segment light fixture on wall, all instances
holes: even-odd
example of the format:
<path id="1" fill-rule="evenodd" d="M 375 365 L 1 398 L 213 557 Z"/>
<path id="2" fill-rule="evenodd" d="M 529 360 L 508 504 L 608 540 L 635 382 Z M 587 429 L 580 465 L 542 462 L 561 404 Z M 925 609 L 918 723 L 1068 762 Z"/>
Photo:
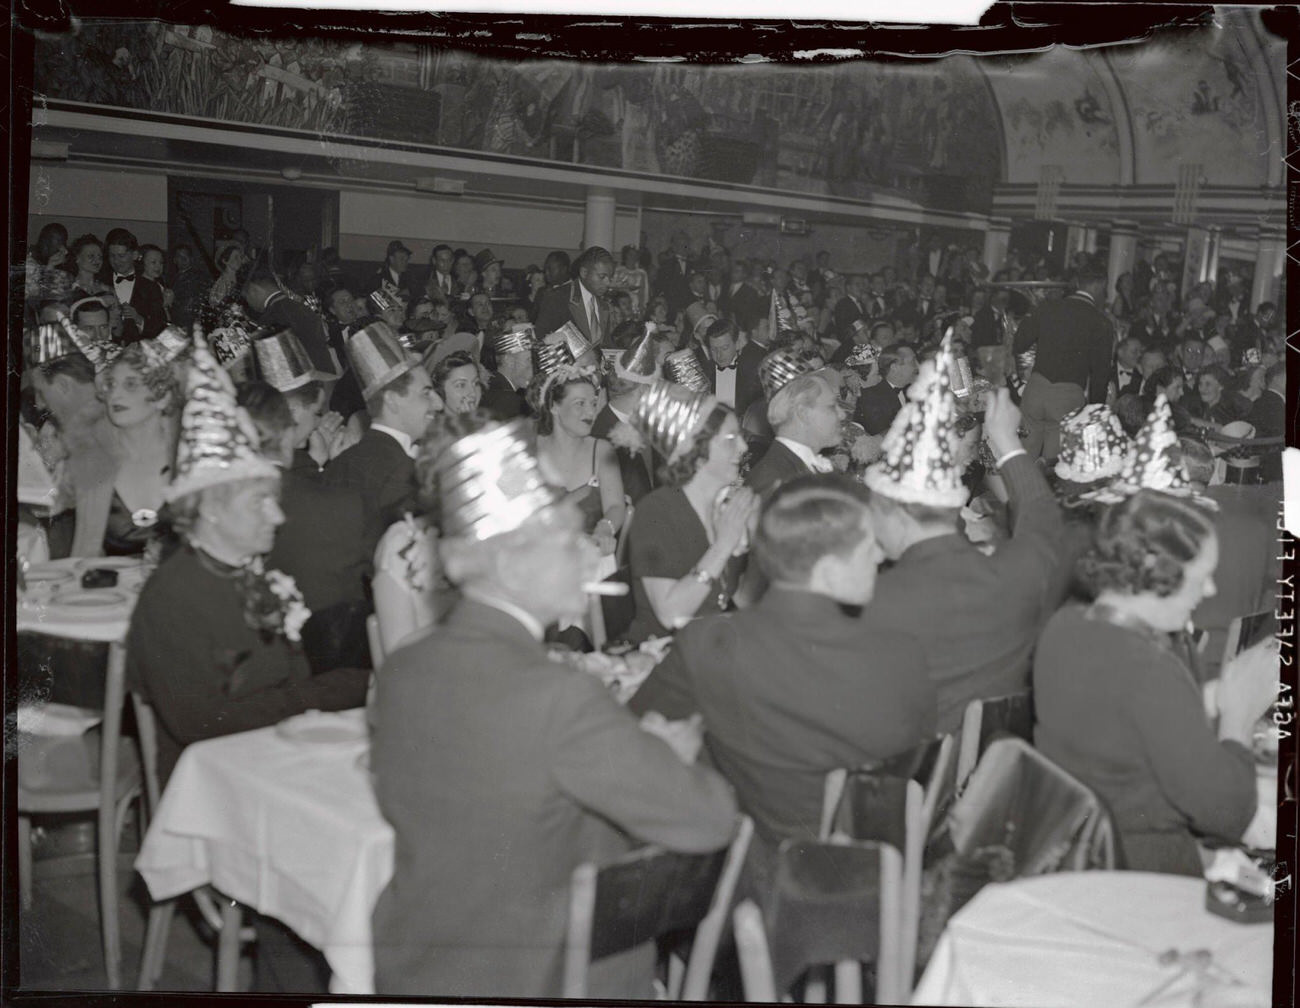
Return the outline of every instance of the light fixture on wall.
<path id="1" fill-rule="evenodd" d="M 464 194 L 466 186 L 465 180 L 433 176 L 427 177 L 417 177 L 414 181 L 414 186 L 417 191 L 459 196 Z"/>
<path id="2" fill-rule="evenodd" d="M 287 166 L 281 169 L 280 174 L 285 180 L 292 181 L 296 181 L 300 179 L 303 173 L 300 167 L 292 166 Z"/>

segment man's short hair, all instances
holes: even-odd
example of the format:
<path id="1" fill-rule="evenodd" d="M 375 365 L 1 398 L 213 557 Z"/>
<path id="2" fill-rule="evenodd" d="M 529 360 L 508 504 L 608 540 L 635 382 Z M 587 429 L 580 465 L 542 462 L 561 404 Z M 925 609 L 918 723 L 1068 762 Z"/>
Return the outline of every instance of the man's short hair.
<path id="1" fill-rule="evenodd" d="M 574 272 L 581 272 L 585 270 L 594 268 L 599 264 L 604 263 L 613 268 L 615 264 L 612 254 L 601 246 L 591 246 L 582 252 L 573 264 Z"/>
<path id="2" fill-rule="evenodd" d="M 51 382 L 60 375 L 64 375 L 77 382 L 84 385 L 93 384 L 95 380 L 95 370 L 93 364 L 82 354 L 78 352 L 69 354 L 39 366 L 38 370 L 47 383 Z"/>
<path id="3" fill-rule="evenodd" d="M 132 251 L 138 251 L 138 242 L 133 233 L 124 228 L 115 228 L 109 231 L 105 239 L 105 247 L 116 245 L 127 248 Z"/>
<path id="4" fill-rule="evenodd" d="M 881 350 L 878 359 L 878 368 L 881 378 L 887 378 L 892 367 L 900 361 L 906 353 L 910 352 L 915 356 L 915 350 L 911 345 L 904 343 L 897 343 Z"/>
<path id="5" fill-rule="evenodd" d="M 709 343 L 715 339 L 729 337 L 734 340 L 739 339 L 739 328 L 735 321 L 729 318 L 719 318 L 709 325 L 705 333 L 705 342 Z"/>
<path id="6" fill-rule="evenodd" d="M 73 306 L 72 319 L 74 323 L 80 323 L 82 317 L 89 312 L 104 312 L 107 316 L 109 313 L 109 308 L 103 301 L 92 297 L 82 299 Z"/>
<path id="7" fill-rule="evenodd" d="M 834 473 L 803 476 L 782 485 L 771 496 L 763 508 L 754 542 L 754 550 L 760 565 L 771 581 L 807 585 L 817 561 L 828 555 L 846 557 L 871 530 L 868 491 L 858 482 L 844 475 Z"/>
<path id="8" fill-rule="evenodd" d="M 1208 485 L 1214 473 L 1215 459 L 1207 445 L 1197 439 L 1186 437 L 1179 437 L 1178 443 L 1183 465 L 1189 481 Z"/>
<path id="9" fill-rule="evenodd" d="M 788 382 L 775 393 L 769 403 L 767 413 L 769 424 L 778 431 L 792 420 L 797 408 L 811 405 L 822 392 L 830 387 L 825 377 L 815 372 L 798 376 Z"/>

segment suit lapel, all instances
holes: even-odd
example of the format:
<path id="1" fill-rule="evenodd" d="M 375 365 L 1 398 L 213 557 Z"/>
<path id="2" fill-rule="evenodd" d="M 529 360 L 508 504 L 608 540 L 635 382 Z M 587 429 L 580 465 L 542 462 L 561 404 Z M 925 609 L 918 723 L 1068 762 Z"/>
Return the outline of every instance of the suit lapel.
<path id="1" fill-rule="evenodd" d="M 594 343 L 599 341 L 594 338 L 587 318 L 585 306 L 583 302 L 579 281 L 575 280 L 571 282 L 571 292 L 569 302 L 569 310 L 571 319 L 589 341 Z"/>

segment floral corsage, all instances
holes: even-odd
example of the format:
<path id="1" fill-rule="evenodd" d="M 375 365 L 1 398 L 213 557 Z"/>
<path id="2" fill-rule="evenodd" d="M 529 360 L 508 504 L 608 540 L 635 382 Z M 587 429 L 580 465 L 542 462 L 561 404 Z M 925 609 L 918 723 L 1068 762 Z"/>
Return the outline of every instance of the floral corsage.
<path id="1" fill-rule="evenodd" d="M 302 627 L 311 616 L 311 611 L 306 605 L 293 577 L 279 570 L 265 570 L 260 557 L 242 570 L 241 584 L 244 601 L 244 617 L 247 625 L 257 631 L 266 641 L 278 635 L 293 643 L 300 643 Z"/>

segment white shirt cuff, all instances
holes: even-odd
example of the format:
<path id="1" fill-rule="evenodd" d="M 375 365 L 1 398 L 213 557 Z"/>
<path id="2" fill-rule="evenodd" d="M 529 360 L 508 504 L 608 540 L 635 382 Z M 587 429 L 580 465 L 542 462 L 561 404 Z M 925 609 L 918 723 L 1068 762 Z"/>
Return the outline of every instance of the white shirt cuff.
<path id="1" fill-rule="evenodd" d="M 1022 448 L 1016 448 L 1000 456 L 996 461 L 996 467 L 999 471 L 1010 459 L 1020 455 L 1028 455 L 1027 451 Z"/>

